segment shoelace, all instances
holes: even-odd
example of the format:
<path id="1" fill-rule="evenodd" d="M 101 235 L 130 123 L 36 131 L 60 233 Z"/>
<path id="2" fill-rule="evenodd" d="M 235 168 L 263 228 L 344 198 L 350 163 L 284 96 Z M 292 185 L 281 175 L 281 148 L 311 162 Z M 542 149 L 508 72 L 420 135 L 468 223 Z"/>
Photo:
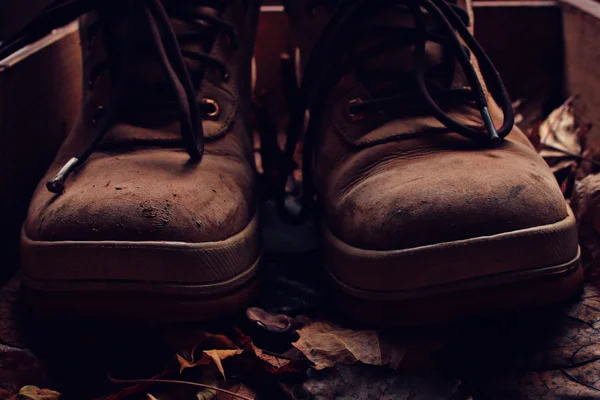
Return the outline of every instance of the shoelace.
<path id="1" fill-rule="evenodd" d="M 213 41 L 219 32 L 226 32 L 232 47 L 236 45 L 237 34 L 234 26 L 219 18 L 179 7 L 184 1 L 176 2 L 167 9 L 160 0 L 138 0 L 134 2 L 118 2 L 114 0 L 55 0 L 48 6 L 27 26 L 0 46 L 0 60 L 49 34 L 52 30 L 70 23 L 86 13 L 102 7 L 115 7 L 132 16 L 134 12 L 143 14 L 151 33 L 151 39 L 159 55 L 163 69 L 175 94 L 181 114 L 180 122 L 183 141 L 186 150 L 192 160 L 199 162 L 203 156 L 204 144 L 201 110 L 205 108 L 209 111 L 214 105 L 197 102 L 195 89 L 189 72 L 185 64 L 184 57 L 203 62 L 205 66 L 218 69 L 225 80 L 229 78 L 226 66 L 219 60 L 202 52 L 182 51 L 179 43 L 206 37 L 206 29 L 177 38 L 169 18 L 177 18 L 193 25 L 201 22 L 212 26 Z M 83 152 L 69 160 L 47 185 L 48 191 L 59 194 L 63 192 L 66 180 L 71 172 L 85 161 L 97 149 L 110 126 L 115 122 L 117 115 L 119 92 L 124 83 L 118 76 L 112 87 L 111 99 L 93 133 L 93 140 Z M 225 0 L 188 0 L 187 4 L 191 3 L 215 9 L 222 13 L 227 4 Z M 127 63 L 126 56 L 119 62 Z M 125 46 L 130 48 L 134 44 L 130 42 Z"/>
<path id="2" fill-rule="evenodd" d="M 296 108 L 290 117 L 284 154 L 284 163 L 278 184 L 278 208 L 282 216 L 291 223 L 300 223 L 305 219 L 314 200 L 315 190 L 312 178 L 312 158 L 319 116 L 324 106 L 316 102 L 316 95 L 323 90 L 330 89 L 345 72 L 338 62 L 343 58 L 339 51 L 349 39 L 343 34 L 350 20 L 368 4 L 372 11 L 378 7 L 387 7 L 393 4 L 407 7 L 414 21 L 415 28 L 397 27 L 396 37 L 401 38 L 386 45 L 414 45 L 414 78 L 418 95 L 405 93 L 388 97 L 355 102 L 349 106 L 349 114 L 358 114 L 372 110 L 382 110 L 402 103 L 420 101 L 426 105 L 436 119 L 449 129 L 468 138 L 497 145 L 510 133 L 514 124 L 514 111 L 503 83 L 492 62 L 471 34 L 463 20 L 469 21 L 465 11 L 442 0 L 395 0 L 391 1 L 339 0 L 306 65 Z M 471 89 L 452 89 L 436 88 L 432 91 L 427 85 L 424 72 L 425 46 L 428 41 L 439 43 L 452 52 L 461 67 Z M 433 97 L 443 97 L 449 95 L 458 95 L 474 101 L 481 114 L 487 134 L 462 124 L 455 120 L 442 110 Z M 295 166 L 294 153 L 304 126 L 306 110 L 310 110 L 310 117 L 304 136 L 303 165 L 303 185 L 299 213 L 292 215 L 285 206 L 286 195 L 285 189 L 287 181 Z M 470 61 L 469 50 L 473 53 L 488 84 L 499 96 L 498 103 L 504 114 L 502 126 L 497 130 L 490 115 L 485 92 L 475 69 Z M 434 33 L 426 28 L 425 18 L 428 14 L 433 19 L 440 33 Z M 308 11 L 324 2 L 330 7 L 336 0 L 308 0 Z M 458 33 L 468 48 L 459 41 Z M 371 57 L 381 54 L 376 51 Z"/>

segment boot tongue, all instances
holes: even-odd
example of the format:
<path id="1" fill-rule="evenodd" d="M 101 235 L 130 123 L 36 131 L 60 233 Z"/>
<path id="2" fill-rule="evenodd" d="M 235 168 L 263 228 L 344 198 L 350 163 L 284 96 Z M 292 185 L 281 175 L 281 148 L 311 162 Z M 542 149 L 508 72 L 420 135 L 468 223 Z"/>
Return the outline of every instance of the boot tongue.
<path id="1" fill-rule="evenodd" d="M 133 16 L 109 10 L 105 16 L 109 50 L 113 57 L 128 60 L 122 64 L 122 69 L 116 72 L 121 75 L 124 86 L 121 95 L 124 121 L 135 125 L 148 126 L 161 126 L 180 114 L 173 107 L 175 97 L 170 83 L 165 73 L 156 45 L 153 41 L 148 21 L 142 12 L 135 12 Z M 189 2 L 178 0 L 164 0 L 163 3 L 171 16 L 170 23 L 179 41 L 182 52 L 211 53 L 217 31 L 207 22 L 196 20 L 192 25 L 179 16 L 200 13 L 218 17 L 218 11 L 211 7 L 201 7 Z M 200 85 L 199 77 L 205 72 L 203 63 L 184 57 L 191 78 L 196 86 Z"/>
<path id="2" fill-rule="evenodd" d="M 394 43 L 390 32 L 409 29 L 417 31 L 413 15 L 406 6 L 398 5 L 392 5 L 366 18 L 362 17 L 359 23 L 359 31 L 363 32 L 354 43 L 350 51 L 350 60 L 356 67 L 356 74 L 359 80 L 371 97 L 379 98 L 402 94 L 417 94 L 417 90 L 414 77 L 415 68 L 414 61 L 414 53 L 415 45 L 398 35 L 394 36 L 399 39 Z M 443 45 L 430 41 L 426 42 L 423 64 L 423 71 L 427 84 L 435 87 L 448 89 L 464 83 L 460 80 L 462 74 L 457 74 L 454 62 L 451 55 Z M 436 32 L 436 24 L 429 15 L 423 16 L 427 31 Z"/>

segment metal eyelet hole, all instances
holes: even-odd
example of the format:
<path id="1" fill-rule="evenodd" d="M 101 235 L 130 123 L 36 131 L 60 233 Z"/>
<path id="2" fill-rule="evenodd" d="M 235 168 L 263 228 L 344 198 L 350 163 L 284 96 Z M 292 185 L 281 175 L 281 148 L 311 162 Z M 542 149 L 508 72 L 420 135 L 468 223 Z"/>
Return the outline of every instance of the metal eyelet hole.
<path id="1" fill-rule="evenodd" d="M 365 113 L 363 112 L 355 114 L 351 112 L 351 107 L 355 104 L 362 103 L 362 99 L 358 98 L 356 98 L 348 102 L 347 109 L 347 115 L 350 121 L 353 122 L 358 122 L 363 120 L 365 116 Z"/>
<path id="2" fill-rule="evenodd" d="M 92 119 L 92 124 L 97 124 L 99 120 L 103 117 L 106 111 L 104 106 L 97 106 L 93 116 Z"/>
<path id="3" fill-rule="evenodd" d="M 215 100 L 209 98 L 205 98 L 201 100 L 204 104 L 208 105 L 207 109 L 209 109 L 205 114 L 206 117 L 210 119 L 217 119 L 220 114 L 220 108 L 218 104 Z"/>
<path id="4" fill-rule="evenodd" d="M 237 37 L 238 39 L 238 35 L 237 31 L 235 31 L 231 34 L 227 34 L 226 37 L 227 48 L 234 49 L 234 50 L 238 48 L 238 42 Z"/>

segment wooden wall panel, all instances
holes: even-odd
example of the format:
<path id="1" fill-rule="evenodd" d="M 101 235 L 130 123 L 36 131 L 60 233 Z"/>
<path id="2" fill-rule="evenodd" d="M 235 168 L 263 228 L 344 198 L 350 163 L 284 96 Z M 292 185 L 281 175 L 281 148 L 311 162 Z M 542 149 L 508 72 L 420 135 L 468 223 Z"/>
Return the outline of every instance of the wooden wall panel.
<path id="1" fill-rule="evenodd" d="M 566 91 L 570 94 L 579 96 L 574 102 L 575 112 L 583 122 L 593 124 L 589 135 L 595 146 L 600 145 L 600 3 L 592 0 L 562 0 L 564 32 L 566 83 Z"/>
<path id="2" fill-rule="evenodd" d="M 0 279 L 10 272 L 10 266 L 16 266 L 19 233 L 33 191 L 56 154 L 58 148 L 75 121 L 80 109 L 82 86 L 80 43 L 77 24 L 73 24 L 59 30 L 8 58 L 0 61 L 0 140 L 3 144 L 0 148 L 0 188 L 0 208 L 4 213 L 0 230 L 0 251 L 3 255 L 3 266 L 0 270 Z"/>

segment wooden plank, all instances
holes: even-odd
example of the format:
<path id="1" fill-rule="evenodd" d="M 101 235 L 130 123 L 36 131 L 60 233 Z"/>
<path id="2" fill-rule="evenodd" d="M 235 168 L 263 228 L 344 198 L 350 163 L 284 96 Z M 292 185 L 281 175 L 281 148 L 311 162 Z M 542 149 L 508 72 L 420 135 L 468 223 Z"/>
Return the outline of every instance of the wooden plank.
<path id="1" fill-rule="evenodd" d="M 566 92 L 579 97 L 574 101 L 574 108 L 577 116 L 585 123 L 592 123 L 592 128 L 589 135 L 592 145 L 600 145 L 600 12 L 600 3 L 592 0 L 562 0 L 565 52 Z"/>
<path id="2" fill-rule="evenodd" d="M 3 144 L 0 148 L 0 188 L 0 208 L 4 213 L 0 230 L 0 235 L 3 239 L 0 245 L 0 251 L 4 256 L 2 265 L 15 265 L 20 227 L 26 213 L 32 192 L 55 156 L 57 150 L 66 134 L 71 128 L 80 110 L 82 85 L 80 41 L 76 22 L 53 33 L 5 60 L 0 60 L 0 140 Z M 0 276 L 10 271 L 6 269 L 0 271 Z"/>

